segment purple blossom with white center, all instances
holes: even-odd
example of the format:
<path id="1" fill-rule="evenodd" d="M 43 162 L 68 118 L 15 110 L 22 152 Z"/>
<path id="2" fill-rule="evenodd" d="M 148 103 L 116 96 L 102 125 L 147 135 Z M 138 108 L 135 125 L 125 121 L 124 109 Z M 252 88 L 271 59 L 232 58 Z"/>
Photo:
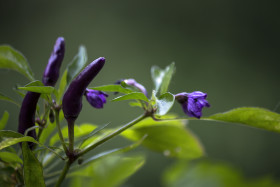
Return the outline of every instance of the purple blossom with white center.
<path id="1" fill-rule="evenodd" d="M 88 102 L 94 107 L 98 109 L 104 108 L 103 107 L 103 106 L 106 102 L 106 97 L 109 97 L 107 96 L 109 95 L 104 92 L 90 89 L 86 89 L 85 95 Z"/>
<path id="2" fill-rule="evenodd" d="M 206 99 L 207 98 L 207 94 L 199 91 L 194 91 L 196 92 L 188 93 L 184 92 L 175 95 L 176 100 L 182 105 L 183 110 L 185 114 L 190 116 L 191 117 L 195 117 L 199 119 L 202 115 L 202 111 L 203 107 L 210 107 L 210 105 Z"/>

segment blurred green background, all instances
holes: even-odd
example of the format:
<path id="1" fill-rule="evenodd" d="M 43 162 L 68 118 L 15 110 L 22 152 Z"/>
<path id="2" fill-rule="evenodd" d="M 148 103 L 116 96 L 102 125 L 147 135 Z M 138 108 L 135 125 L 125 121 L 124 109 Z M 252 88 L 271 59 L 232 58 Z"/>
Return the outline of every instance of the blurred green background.
<path id="1" fill-rule="evenodd" d="M 57 36 L 63 36 L 66 40 L 66 52 L 63 67 L 67 65 L 78 51 L 78 47 L 81 43 L 86 46 L 90 62 L 100 56 L 106 57 L 106 65 L 90 86 L 110 84 L 121 78 L 134 78 L 145 86 L 151 93 L 152 85 L 149 68 L 153 65 L 164 67 L 174 61 L 177 69 L 169 90 L 173 93 L 185 91 L 190 92 L 198 90 L 208 93 L 208 99 L 212 107 L 203 111 L 205 116 L 243 106 L 252 106 L 263 107 L 278 112 L 280 103 L 279 72 L 280 14 L 279 9 L 280 1 L 211 0 L 185 1 L 181 0 L 167 1 L 151 1 L 147 0 L 137 1 L 124 0 L 120 1 L 96 1 L 92 0 L 76 1 L 20 1 L 12 0 L 8 1 L 0 0 L 0 26 L 0 43 L 11 45 L 23 53 L 26 57 L 35 73 L 35 77 L 40 80 Z M 279 147 L 280 135 L 275 133 L 233 124 L 201 121 L 191 121 L 189 126 L 201 140 L 209 158 L 229 162 L 242 171 L 246 177 L 254 178 L 266 175 L 270 175 L 280 180 L 280 151 Z M 84 102 L 84 107 L 77 123 L 88 122 L 99 124 L 110 122 L 113 127 L 127 122 L 140 114 L 141 110 L 136 108 L 130 109 L 126 102 L 120 103 L 108 103 L 103 111 L 94 109 Z M 162 170 L 172 163 L 172 159 L 164 157 L 163 154 L 153 153 L 141 147 L 147 154 L 148 160 L 143 168 L 127 181 L 126 186 L 160 186 Z M 1 92 L 9 94 L 20 102 L 19 97 L 13 92 L 12 87 L 18 83 L 22 85 L 29 83 L 27 79 L 15 72 L 4 70 L 0 71 Z M 17 117 L 19 108 L 1 101 L 0 114 L 6 109 L 10 112 L 9 128 L 15 130 L 17 125 Z M 125 145 L 129 143 L 118 138 L 108 143 L 108 147 Z M 179 104 L 171 111 L 184 117 Z"/>

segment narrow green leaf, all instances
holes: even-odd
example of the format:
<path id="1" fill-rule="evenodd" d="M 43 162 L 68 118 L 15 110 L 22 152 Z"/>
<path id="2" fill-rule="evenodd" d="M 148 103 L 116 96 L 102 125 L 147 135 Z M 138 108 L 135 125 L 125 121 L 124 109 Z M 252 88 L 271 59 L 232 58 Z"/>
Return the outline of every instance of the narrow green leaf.
<path id="1" fill-rule="evenodd" d="M 26 77 L 30 80 L 34 80 L 33 73 L 29 66 L 27 61 L 23 55 L 18 51 L 14 49 L 10 46 L 9 46 L 4 45 L 0 46 L 0 68 L 9 69 L 16 71 L 20 73 Z"/>
<path id="2" fill-rule="evenodd" d="M 48 86 L 44 86 L 44 84 L 40 81 L 36 80 L 27 84 L 23 87 L 18 87 L 18 89 L 23 90 L 39 93 L 44 94 L 50 94 L 54 92 L 54 87 Z"/>
<path id="3" fill-rule="evenodd" d="M 173 63 L 166 67 L 166 70 L 165 68 L 164 74 L 161 85 L 160 94 L 163 94 L 168 91 L 168 88 L 171 81 L 171 79 L 175 71 L 175 64 L 173 61 Z"/>
<path id="4" fill-rule="evenodd" d="M 129 105 L 133 107 L 138 107 L 142 108 L 142 104 L 139 102 L 129 102 Z"/>
<path id="5" fill-rule="evenodd" d="M 60 81 L 58 92 L 57 99 L 57 103 L 60 103 L 60 101 L 63 95 L 67 85 L 67 78 L 68 72 L 67 74 L 67 69 L 66 69 L 63 74 Z"/>
<path id="6" fill-rule="evenodd" d="M 159 91 L 164 75 L 164 73 L 162 69 L 157 66 L 153 66 L 151 69 L 152 80 L 153 80 L 155 86 L 155 90 L 156 92 Z"/>
<path id="7" fill-rule="evenodd" d="M 96 87 L 90 88 L 90 89 L 102 91 L 107 92 L 118 92 L 126 94 L 132 93 L 133 91 L 129 89 L 124 88 L 120 85 L 105 85 L 103 86 Z"/>
<path id="8" fill-rule="evenodd" d="M 168 91 L 168 88 L 172 77 L 175 71 L 175 64 L 173 61 L 173 63 L 166 67 L 164 70 L 156 66 L 153 66 L 151 69 L 152 80 L 153 80 L 155 86 L 155 90 L 159 95 L 163 94 Z"/>
<path id="9" fill-rule="evenodd" d="M 0 93 L 0 100 L 2 100 L 10 102 L 17 105 L 18 106 L 20 106 L 20 104 L 9 97 L 4 95 L 5 94 Z"/>
<path id="10" fill-rule="evenodd" d="M 57 156 L 61 158 L 63 160 L 64 158 L 60 156 L 60 155 L 50 148 L 41 144 L 32 137 L 28 136 L 25 136 L 19 133 L 13 131 L 5 130 L 1 130 L 0 133 L 0 139 L 4 139 L 0 142 L 0 150 L 1 150 L 12 145 L 22 142 L 32 142 L 37 144 L 46 148 Z"/>
<path id="11" fill-rule="evenodd" d="M 221 121 L 225 122 L 238 123 L 246 125 L 253 127 L 255 127 L 280 133 L 280 114 L 267 110 L 268 109 L 249 107 L 245 107 L 241 108 L 237 108 L 224 113 L 219 113 L 202 119 L 211 120 Z"/>
<path id="12" fill-rule="evenodd" d="M 106 124 L 105 124 L 93 129 L 93 131 L 88 134 L 84 136 L 81 136 L 81 138 L 75 141 L 78 142 L 76 143 L 81 142 L 79 147 L 81 147 L 87 140 L 91 138 L 95 135 L 101 131 L 110 124 L 108 123 Z"/>
<path id="13" fill-rule="evenodd" d="M 181 158 L 188 159 L 194 159 L 203 156 L 204 152 L 202 147 L 200 143 L 196 137 L 185 127 L 185 120 L 178 120 L 158 121 L 154 121 L 151 117 L 137 124 L 131 128 L 123 132 L 121 135 L 131 140 L 136 141 L 145 135 L 149 136 L 143 141 L 143 145 L 151 149 L 152 150 L 157 151 L 162 153 L 166 156 Z"/>
<path id="14" fill-rule="evenodd" d="M 118 101 L 129 100 L 134 99 L 138 100 L 142 100 L 146 102 L 149 102 L 148 98 L 145 96 L 146 95 L 140 92 L 135 92 L 121 96 L 118 97 L 113 99 L 112 101 Z"/>
<path id="15" fill-rule="evenodd" d="M 44 86 L 44 85 L 41 81 L 37 80 L 35 80 L 25 85 L 24 87 L 38 86 Z"/>
<path id="16" fill-rule="evenodd" d="M 74 58 L 70 64 L 68 65 L 67 70 L 67 83 L 69 84 L 74 77 L 84 68 L 87 62 L 88 57 L 87 56 L 86 48 L 84 46 L 80 46 L 79 49 L 78 53 Z"/>
<path id="17" fill-rule="evenodd" d="M 157 107 L 156 114 L 161 116 L 167 114 L 168 112 L 172 107 L 174 103 L 175 99 L 174 95 L 168 92 L 163 94 L 158 98 L 156 100 L 156 105 Z"/>
<path id="18" fill-rule="evenodd" d="M 29 136 L 24 136 L 26 137 L 16 138 L 7 138 L 4 140 L 0 142 L 0 150 L 4 149 L 5 148 L 18 143 L 27 141 L 30 142 L 37 143 L 37 141 L 33 138 Z"/>
<path id="19" fill-rule="evenodd" d="M 43 187 L 45 186 L 42 167 L 40 163 L 36 157 L 33 153 L 29 148 L 27 142 L 24 142 L 22 145 L 22 149 L 24 165 L 24 178 L 25 186 L 28 187 L 39 187 L 37 186 Z"/>
<path id="20" fill-rule="evenodd" d="M 75 184 L 79 184 L 83 186 L 112 187 L 119 186 L 124 183 L 126 179 L 132 175 L 141 168 L 145 161 L 145 158 L 141 155 L 132 156 L 128 157 L 124 157 L 120 155 L 115 155 L 100 159 L 82 170 L 73 173 L 69 176 L 76 176 L 71 182 L 71 187 Z"/>
<path id="21" fill-rule="evenodd" d="M 34 82 L 33 82 L 29 84 L 24 87 L 18 87 L 18 89 L 29 91 L 43 94 L 50 94 L 54 92 L 54 87 L 48 86 L 32 86 L 36 83 L 35 82 Z M 38 83 L 37 81 L 36 84 L 37 83 Z"/>
<path id="22" fill-rule="evenodd" d="M 25 96 L 25 93 L 22 93 L 25 91 L 18 90 L 18 86 L 16 86 L 12 89 L 22 98 L 26 97 Z"/>
<path id="23" fill-rule="evenodd" d="M 0 159 L 6 162 L 17 162 L 23 164 L 22 160 L 21 159 L 17 154 L 10 152 L 0 152 Z"/>
<path id="24" fill-rule="evenodd" d="M 0 121 L 0 130 L 3 130 L 5 127 L 9 118 L 9 113 L 6 111 L 5 111 Z"/>
<path id="25" fill-rule="evenodd" d="M 24 90 L 28 91 L 33 92 L 44 94 L 50 94 L 54 92 L 54 87 L 48 86 L 40 86 L 42 87 L 38 86 L 32 86 L 28 87 L 18 87 L 18 89 Z"/>
<path id="26" fill-rule="evenodd" d="M 81 164 L 85 165 L 89 163 L 93 162 L 99 159 L 106 158 L 104 157 L 110 156 L 114 154 L 118 154 L 127 152 L 134 149 L 140 145 L 147 136 L 142 137 L 139 141 L 138 141 L 128 146 L 122 148 L 118 148 L 103 152 L 99 154 L 93 156 L 82 162 L 84 163 Z"/>

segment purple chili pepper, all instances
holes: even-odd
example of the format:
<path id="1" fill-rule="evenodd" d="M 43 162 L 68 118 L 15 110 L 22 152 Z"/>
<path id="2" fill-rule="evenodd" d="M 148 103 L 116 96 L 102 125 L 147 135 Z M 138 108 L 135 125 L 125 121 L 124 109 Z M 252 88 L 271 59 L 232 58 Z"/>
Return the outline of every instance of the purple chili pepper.
<path id="1" fill-rule="evenodd" d="M 64 57 L 65 49 L 65 42 L 63 37 L 58 37 L 55 44 L 52 52 L 47 65 L 44 72 L 43 79 L 44 80 L 42 80 L 45 86 L 54 86 L 57 81 L 59 77 L 59 73 L 60 67 L 62 63 Z"/>
<path id="2" fill-rule="evenodd" d="M 35 124 L 35 115 L 37 103 L 40 97 L 40 93 L 30 92 L 28 92 L 25 96 L 21 106 L 19 117 L 19 121 L 18 130 L 19 133 L 24 134 L 27 129 L 33 127 Z M 36 134 L 35 130 L 32 130 L 28 132 L 27 135 L 33 137 L 35 140 L 36 138 Z M 33 143 L 29 143 L 29 146 L 32 147 L 33 145 Z"/>
<path id="3" fill-rule="evenodd" d="M 45 70 L 43 77 L 43 82 L 45 86 L 54 86 L 59 76 L 59 70 L 64 56 L 65 48 L 64 38 L 60 37 L 56 40 L 56 43 L 53 50 L 53 51 L 46 67 Z M 27 129 L 32 127 L 35 126 L 35 115 L 37 103 L 39 99 L 41 94 L 39 93 L 31 92 L 27 92 L 23 100 L 20 111 L 19 118 L 18 132 L 22 134 L 24 134 Z M 27 135 L 32 137 L 36 139 L 36 131 L 34 130 L 30 130 Z M 32 147 L 34 143 L 29 143 L 30 147 Z"/>
<path id="4" fill-rule="evenodd" d="M 203 107 L 210 107 L 210 105 L 206 99 L 207 95 L 208 94 L 198 91 L 194 91 L 196 92 L 188 93 L 184 92 L 175 95 L 176 100 L 182 105 L 183 110 L 185 114 L 190 116 L 191 117 L 195 117 L 199 119 L 202 115 L 202 111 Z"/>
<path id="5" fill-rule="evenodd" d="M 105 58 L 104 57 L 100 57 L 88 65 L 71 83 L 65 93 L 63 97 L 62 103 L 62 107 L 64 114 L 66 120 L 68 121 L 72 121 L 72 122 L 76 120 L 82 108 L 82 97 L 84 94 L 88 85 L 89 85 L 92 80 L 99 72 L 102 68 L 105 62 Z"/>

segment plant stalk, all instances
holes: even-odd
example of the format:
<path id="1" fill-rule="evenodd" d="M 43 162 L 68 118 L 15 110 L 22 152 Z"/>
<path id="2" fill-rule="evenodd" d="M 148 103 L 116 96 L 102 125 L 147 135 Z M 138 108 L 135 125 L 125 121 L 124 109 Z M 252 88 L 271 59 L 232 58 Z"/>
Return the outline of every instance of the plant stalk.
<path id="1" fill-rule="evenodd" d="M 59 137 L 62 144 L 63 148 L 66 154 L 68 151 L 68 150 L 64 141 L 64 139 L 61 131 L 59 119 L 59 110 L 55 110 L 55 114 L 56 124 L 58 131 Z"/>
<path id="2" fill-rule="evenodd" d="M 77 154 L 77 158 L 85 154 L 98 146 L 112 138 L 121 133 L 132 126 L 136 124 L 144 119 L 149 116 L 149 115 L 145 113 L 145 114 L 142 115 L 130 122 L 126 124 L 117 130 L 106 136 L 98 141 L 94 144 L 87 148 L 81 151 L 81 152 Z"/>
<path id="3" fill-rule="evenodd" d="M 69 151 L 70 155 L 73 155 L 74 149 L 74 122 L 76 121 L 72 120 L 67 120 L 68 124 L 68 129 L 69 145 Z M 69 158 L 69 155 L 68 156 Z"/>
<path id="4" fill-rule="evenodd" d="M 55 186 L 55 187 L 59 187 L 63 181 L 66 176 L 67 173 L 72 163 L 69 159 L 68 159 L 64 167 L 58 180 Z"/>

